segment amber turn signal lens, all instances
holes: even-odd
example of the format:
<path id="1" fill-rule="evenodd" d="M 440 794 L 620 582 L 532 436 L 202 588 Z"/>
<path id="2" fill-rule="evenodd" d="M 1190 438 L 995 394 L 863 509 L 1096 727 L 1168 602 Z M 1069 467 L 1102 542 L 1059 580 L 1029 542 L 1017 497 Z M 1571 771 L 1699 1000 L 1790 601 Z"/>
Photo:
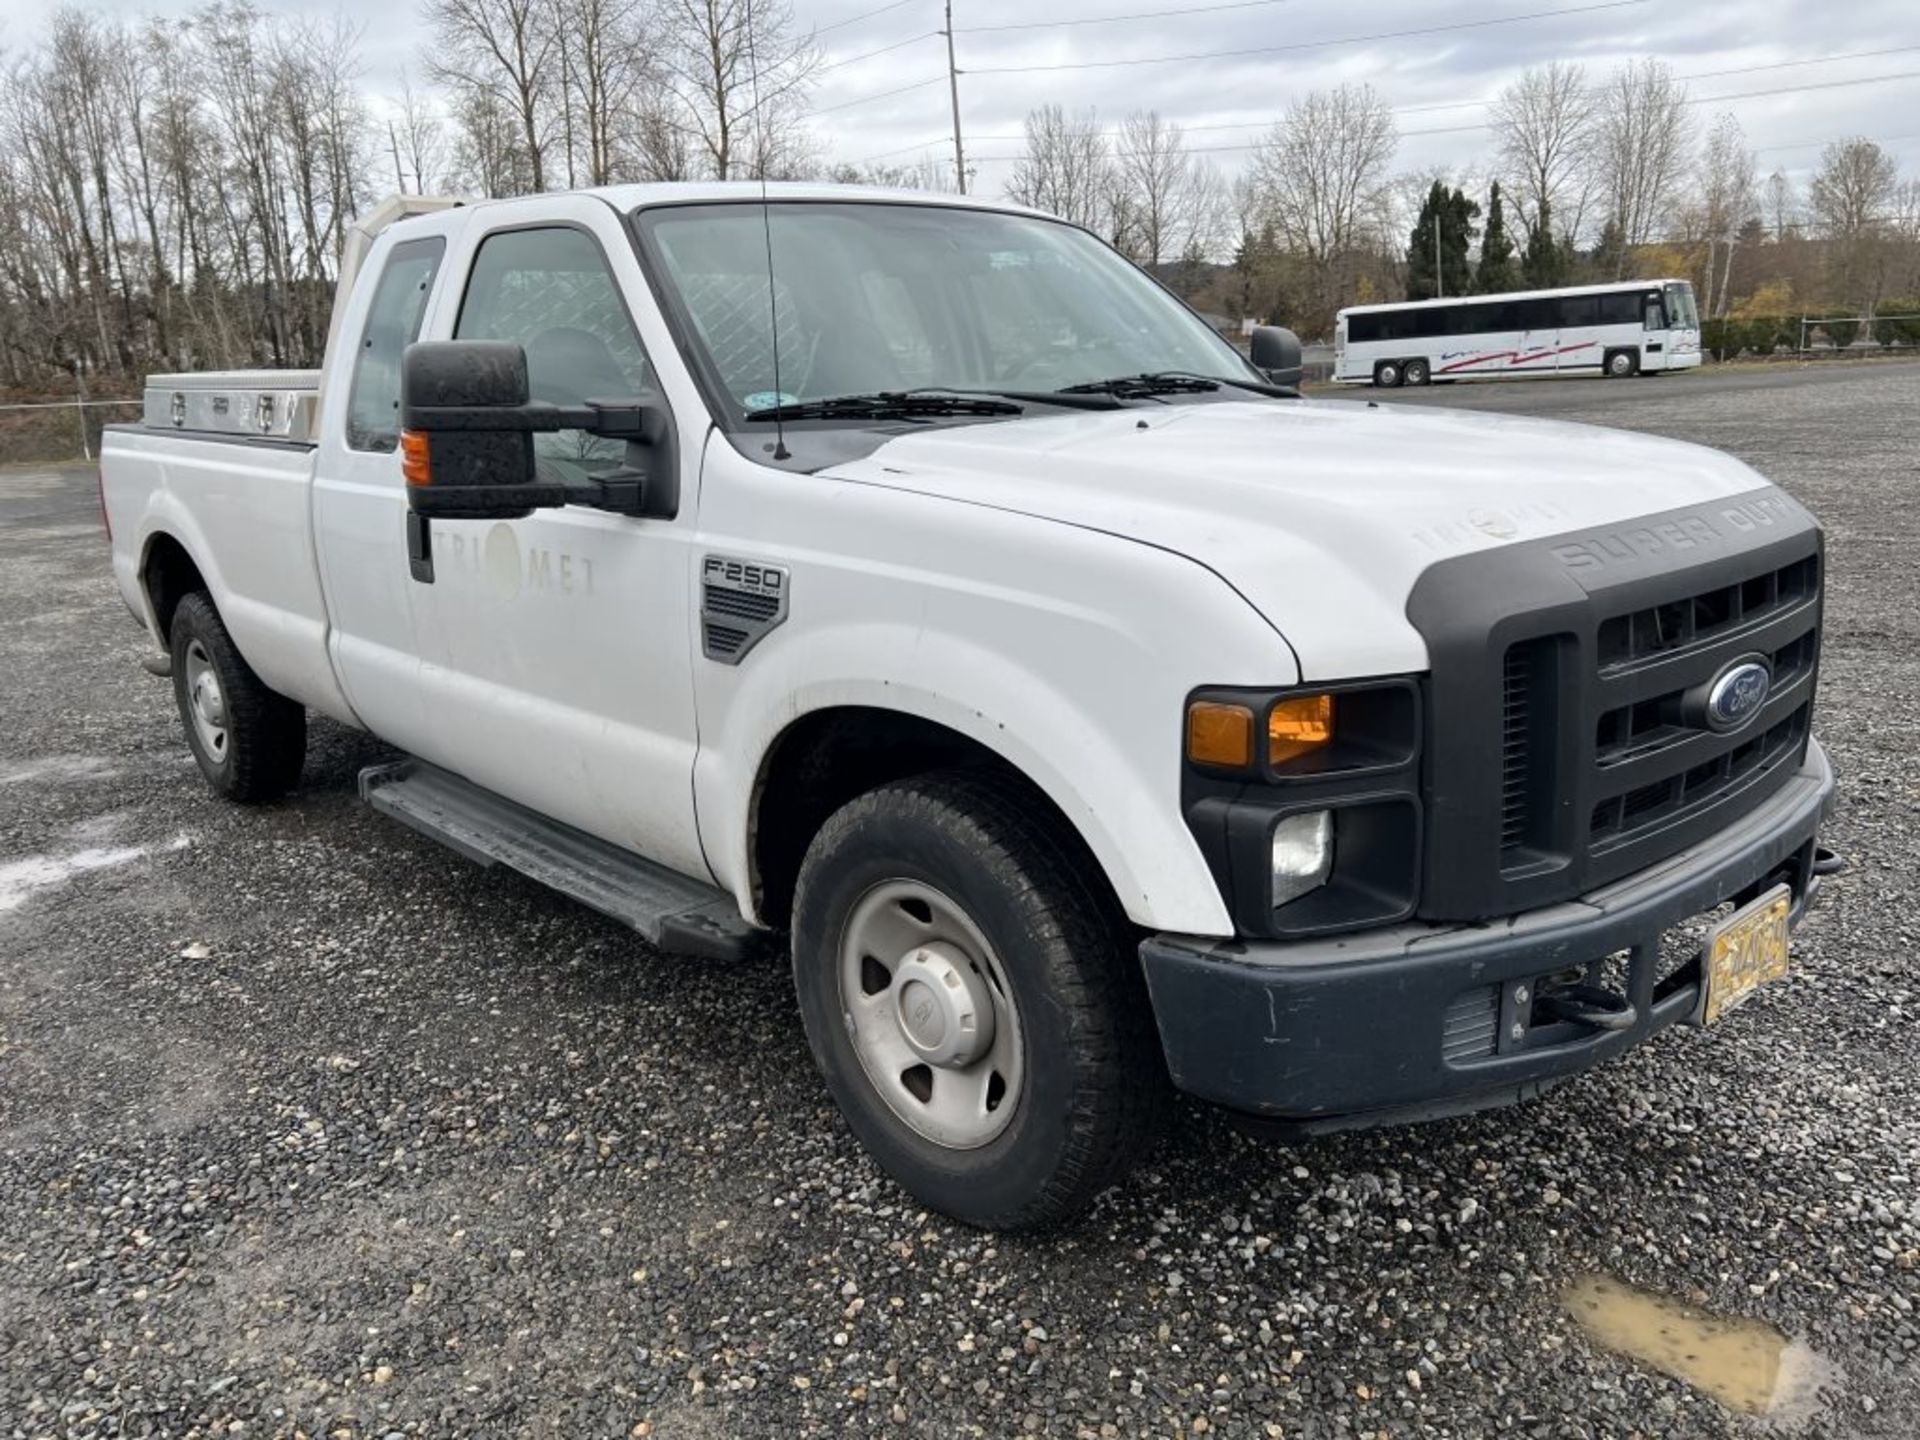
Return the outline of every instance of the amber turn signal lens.
<path id="1" fill-rule="evenodd" d="M 1190 706 L 1188 714 L 1187 758 L 1194 763 L 1242 769 L 1249 767 L 1253 759 L 1254 715 L 1248 707 L 1199 700 Z"/>
<path id="2" fill-rule="evenodd" d="M 1323 694 L 1284 699 L 1274 705 L 1268 717 L 1269 763 L 1278 767 L 1331 743 L 1334 733 L 1332 696 Z"/>
<path id="3" fill-rule="evenodd" d="M 401 432 L 400 441 L 403 480 L 409 486 L 428 486 L 431 482 L 431 473 L 429 453 L 429 440 L 426 433 L 407 430 Z"/>

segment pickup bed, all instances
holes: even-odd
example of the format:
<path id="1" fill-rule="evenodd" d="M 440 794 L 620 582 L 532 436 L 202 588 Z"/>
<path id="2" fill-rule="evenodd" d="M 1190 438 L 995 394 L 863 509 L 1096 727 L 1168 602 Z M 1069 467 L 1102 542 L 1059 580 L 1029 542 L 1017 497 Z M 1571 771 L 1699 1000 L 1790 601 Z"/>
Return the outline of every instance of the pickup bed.
<path id="1" fill-rule="evenodd" d="M 855 1136 L 916 1197 L 970 1222 L 1011 1228 L 1065 1217 L 1126 1172 L 1178 1089 L 1288 1134 L 1457 1113 L 1532 1096 L 1678 1022 L 1714 1023 L 1788 964 L 1788 933 L 1814 892 L 1832 776 L 1812 730 L 1824 564 L 1819 528 L 1795 501 L 1725 454 L 1600 429 L 1299 399 L 1292 336 L 1256 333 L 1253 368 L 1159 286 L 1083 231 L 1029 211 L 972 200 L 835 187 L 663 185 L 384 212 L 350 246 L 323 370 L 151 378 L 143 422 L 108 432 L 101 479 L 119 588 L 166 655 L 188 743 L 213 788 L 239 801 L 275 801 L 299 782 L 309 713 L 373 732 L 409 757 L 361 777 L 369 803 L 481 863 L 519 869 L 620 919 L 658 946 L 727 961 L 784 936 L 812 1053 Z"/>

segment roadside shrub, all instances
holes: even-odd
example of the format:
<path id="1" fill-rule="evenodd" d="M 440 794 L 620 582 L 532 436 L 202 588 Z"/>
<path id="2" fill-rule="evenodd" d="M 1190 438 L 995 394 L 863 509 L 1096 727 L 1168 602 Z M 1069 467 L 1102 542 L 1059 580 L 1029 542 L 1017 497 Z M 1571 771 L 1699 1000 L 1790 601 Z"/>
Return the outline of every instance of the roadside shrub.
<path id="1" fill-rule="evenodd" d="M 1874 338 L 1884 345 L 1920 345 L 1920 298 L 1904 298 L 1883 301 L 1877 309 L 1883 314 L 1902 318 L 1876 319 L 1873 329 Z"/>
<path id="2" fill-rule="evenodd" d="M 1838 349 L 1845 349 L 1852 345 L 1858 337 L 1861 327 L 1857 320 L 1843 318 L 1857 313 L 1849 310 L 1833 312 L 1829 317 L 1823 319 L 1820 327 L 1826 334 L 1833 346 Z"/>

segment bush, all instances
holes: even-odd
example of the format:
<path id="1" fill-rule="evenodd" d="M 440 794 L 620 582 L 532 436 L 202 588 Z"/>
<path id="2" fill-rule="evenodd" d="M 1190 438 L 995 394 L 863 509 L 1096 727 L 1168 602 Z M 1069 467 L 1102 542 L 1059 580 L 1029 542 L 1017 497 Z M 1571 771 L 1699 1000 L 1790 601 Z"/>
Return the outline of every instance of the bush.
<path id="1" fill-rule="evenodd" d="M 1873 329 L 1874 338 L 1884 345 L 1920 345 L 1920 298 L 1905 298 L 1883 301 L 1878 309 L 1881 313 L 1902 318 L 1876 319 Z"/>
<path id="2" fill-rule="evenodd" d="M 1836 349 L 1845 349 L 1852 345 L 1859 336 L 1861 327 L 1857 320 L 1847 318 L 1858 312 L 1849 310 L 1835 312 L 1821 321 L 1821 328 Z"/>

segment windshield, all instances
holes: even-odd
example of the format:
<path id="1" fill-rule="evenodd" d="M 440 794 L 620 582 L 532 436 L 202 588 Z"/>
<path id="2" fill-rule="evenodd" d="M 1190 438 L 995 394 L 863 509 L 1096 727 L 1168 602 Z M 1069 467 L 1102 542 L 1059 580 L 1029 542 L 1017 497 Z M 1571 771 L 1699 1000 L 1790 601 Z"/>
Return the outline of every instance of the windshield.
<path id="1" fill-rule="evenodd" d="M 1144 372 L 1180 371 L 1242 383 L 1259 377 L 1222 338 L 1138 270 L 1086 233 L 1052 220 L 954 207 L 869 203 L 774 203 L 723 203 L 647 210 L 639 218 L 687 315 L 709 371 L 741 413 L 829 397 L 926 389 L 1048 391 Z M 778 308 L 779 378 L 776 386 L 770 310 Z M 767 239 L 770 228 L 773 261 L 770 306 Z"/>
<path id="2" fill-rule="evenodd" d="M 1683 281 L 1665 286 L 1665 301 L 1669 327 L 1677 329 L 1697 329 L 1700 325 L 1691 285 Z"/>

